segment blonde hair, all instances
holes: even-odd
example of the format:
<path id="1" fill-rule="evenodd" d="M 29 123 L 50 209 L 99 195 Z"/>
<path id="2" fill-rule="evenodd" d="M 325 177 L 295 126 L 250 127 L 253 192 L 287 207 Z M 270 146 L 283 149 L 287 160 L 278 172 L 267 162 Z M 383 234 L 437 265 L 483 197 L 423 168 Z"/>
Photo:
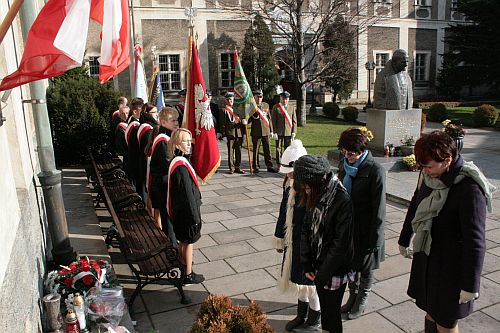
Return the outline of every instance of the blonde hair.
<path id="1" fill-rule="evenodd" d="M 179 117 L 179 113 L 178 112 L 175 108 L 171 107 L 164 107 L 159 114 L 159 121 L 161 120 L 168 121 L 173 118 L 173 119 L 177 119 Z"/>
<path id="2" fill-rule="evenodd" d="M 182 133 L 186 133 L 190 135 L 191 139 L 192 138 L 192 134 L 188 129 L 184 128 L 179 128 L 173 132 L 170 140 L 168 143 L 167 152 L 167 156 L 169 160 L 173 159 L 175 156 L 175 149 L 177 149 L 180 145 L 182 141 L 181 136 L 182 138 Z"/>

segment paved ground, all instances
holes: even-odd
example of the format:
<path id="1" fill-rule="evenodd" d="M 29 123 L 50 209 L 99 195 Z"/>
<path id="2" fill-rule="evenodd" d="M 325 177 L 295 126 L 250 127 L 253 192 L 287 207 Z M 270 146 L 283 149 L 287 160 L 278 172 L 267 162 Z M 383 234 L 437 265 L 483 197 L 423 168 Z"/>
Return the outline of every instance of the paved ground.
<path id="1" fill-rule="evenodd" d="M 277 332 L 284 332 L 284 324 L 294 316 L 296 300 L 294 295 L 283 295 L 276 289 L 276 277 L 279 273 L 281 258 L 272 248 L 271 241 L 281 197 L 282 177 L 264 172 L 257 175 L 228 175 L 225 160 L 225 149 L 221 149 L 224 164 L 208 185 L 202 186 L 203 203 L 202 210 L 203 224 L 202 237 L 195 245 L 194 270 L 205 275 L 207 279 L 202 285 L 185 287 L 194 302 L 188 306 L 181 306 L 176 290 L 167 286 L 149 285 L 136 302 L 132 319 L 137 321 L 136 330 L 142 333 L 152 330 L 171 333 L 188 331 L 194 321 L 199 305 L 209 293 L 230 295 L 237 303 L 247 304 L 249 299 L 256 299 L 267 315 L 270 322 Z M 366 313 L 360 319 L 344 322 L 344 332 L 423 332 L 423 314 L 406 295 L 406 291 L 411 261 L 398 255 L 397 239 L 406 210 L 405 206 L 395 203 L 387 203 L 386 242 L 387 258 L 375 275 L 376 280 Z M 494 204 L 495 212 L 488 215 L 487 228 L 487 251 L 483 272 L 481 297 L 476 303 L 476 312 L 460 323 L 461 332 L 500 333 L 500 194 L 497 192 Z M 105 231 L 111 220 L 104 209 L 97 209 L 98 221 L 90 204 L 90 195 L 82 171 L 64 170 L 65 204 L 69 217 L 76 214 L 78 218 L 68 218 L 73 244 L 77 243 L 86 253 L 101 253 L 103 244 L 97 245 L 100 251 L 94 251 L 94 241 L 102 242 L 102 237 L 98 234 L 97 221 Z M 500 133 L 482 130 L 470 130 L 465 140 L 464 156 L 477 162 L 496 185 L 500 185 Z M 417 173 L 403 172 L 389 166 L 388 191 L 397 197 L 404 199 L 410 197 L 416 182 Z M 117 274 L 127 292 L 131 292 L 135 287 L 128 268 L 114 248 L 111 253 Z M 86 233 L 86 227 L 92 229 L 94 233 Z"/>

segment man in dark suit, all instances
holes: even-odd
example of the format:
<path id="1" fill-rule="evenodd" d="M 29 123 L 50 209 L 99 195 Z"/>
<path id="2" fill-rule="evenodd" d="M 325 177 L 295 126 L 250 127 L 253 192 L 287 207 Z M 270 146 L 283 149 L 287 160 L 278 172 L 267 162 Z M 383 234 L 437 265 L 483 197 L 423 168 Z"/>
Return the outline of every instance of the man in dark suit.
<path id="1" fill-rule="evenodd" d="M 234 111 L 232 107 L 234 103 L 234 93 L 230 92 L 225 93 L 226 104 L 223 110 L 221 110 L 221 131 L 227 140 L 229 173 L 232 174 L 235 172 L 241 174 L 245 173 L 241 168 L 241 151 L 243 140 L 245 133 L 246 119 L 241 119 Z"/>
<path id="2" fill-rule="evenodd" d="M 278 104 L 274 105 L 271 114 L 272 124 L 274 131 L 274 137 L 276 140 L 276 161 L 279 166 L 282 152 L 290 145 L 291 141 L 295 138 L 297 128 L 296 107 L 289 104 L 290 93 L 285 91 L 280 94 L 280 101 Z"/>

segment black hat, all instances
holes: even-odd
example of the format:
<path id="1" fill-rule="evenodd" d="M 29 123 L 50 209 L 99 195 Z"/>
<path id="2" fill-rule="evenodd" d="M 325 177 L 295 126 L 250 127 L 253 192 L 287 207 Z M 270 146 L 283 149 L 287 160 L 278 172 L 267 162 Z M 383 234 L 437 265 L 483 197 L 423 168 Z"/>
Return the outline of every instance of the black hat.
<path id="1" fill-rule="evenodd" d="M 284 91 L 279 95 L 286 98 L 289 98 L 290 97 L 290 93 L 286 91 Z"/>
<path id="2" fill-rule="evenodd" d="M 294 162 L 293 166 L 294 170 L 294 178 L 297 182 L 316 183 L 320 183 L 323 179 L 325 175 L 329 173 L 331 169 L 328 161 L 325 157 L 316 155 L 304 155 Z"/>
<path id="3" fill-rule="evenodd" d="M 232 92 L 226 92 L 225 96 L 223 96 L 227 99 L 233 97 L 234 97 L 234 93 Z"/>
<path id="4" fill-rule="evenodd" d="M 213 95 L 211 90 L 207 90 L 206 92 L 207 96 L 212 96 Z"/>
<path id="5" fill-rule="evenodd" d="M 259 89 L 255 90 L 253 92 L 254 97 L 255 96 L 263 96 L 263 91 Z"/>
<path id="6" fill-rule="evenodd" d="M 179 91 L 179 95 L 182 96 L 186 96 L 186 89 L 183 89 Z"/>

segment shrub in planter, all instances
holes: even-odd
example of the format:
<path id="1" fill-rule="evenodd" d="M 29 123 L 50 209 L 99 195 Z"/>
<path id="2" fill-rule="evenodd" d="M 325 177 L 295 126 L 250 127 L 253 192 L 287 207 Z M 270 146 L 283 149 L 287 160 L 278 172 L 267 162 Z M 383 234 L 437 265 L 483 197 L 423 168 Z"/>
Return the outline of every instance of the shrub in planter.
<path id="1" fill-rule="evenodd" d="M 495 125 L 495 123 L 498 117 L 498 113 L 494 107 L 491 105 L 485 104 L 478 107 L 474 110 L 473 117 L 474 124 L 476 127 L 491 126 Z"/>
<path id="2" fill-rule="evenodd" d="M 342 113 L 344 120 L 348 121 L 349 122 L 354 122 L 357 120 L 359 112 L 357 108 L 353 106 L 348 106 L 342 109 Z"/>
<path id="3" fill-rule="evenodd" d="M 440 103 L 438 103 L 430 106 L 430 107 L 426 114 L 429 121 L 436 122 L 441 122 L 448 118 L 448 114 L 447 109 L 445 105 Z"/>
<path id="4" fill-rule="evenodd" d="M 234 306 L 231 301 L 227 296 L 219 295 L 210 295 L 204 303 L 202 303 L 197 319 L 191 330 L 191 333 L 227 333 L 234 332 L 257 333 L 275 333 L 274 329 L 267 323 L 266 316 L 262 311 L 255 301 L 251 301 L 250 306 L 246 307 L 238 306 Z"/>
<path id="5" fill-rule="evenodd" d="M 337 118 L 340 113 L 340 109 L 338 105 L 336 103 L 332 102 L 326 102 L 323 106 L 323 112 L 326 117 L 333 119 Z"/>

